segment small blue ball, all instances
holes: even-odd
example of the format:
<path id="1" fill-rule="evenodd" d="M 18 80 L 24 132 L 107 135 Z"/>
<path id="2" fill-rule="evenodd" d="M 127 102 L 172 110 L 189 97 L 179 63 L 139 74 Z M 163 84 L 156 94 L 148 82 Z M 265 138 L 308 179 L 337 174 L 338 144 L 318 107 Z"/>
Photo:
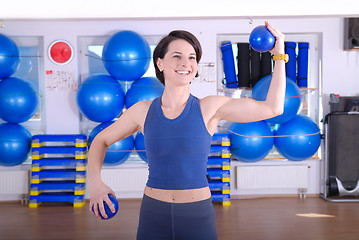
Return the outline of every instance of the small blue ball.
<path id="1" fill-rule="evenodd" d="M 113 214 L 109 207 L 107 203 L 105 201 L 103 202 L 104 204 L 105 211 L 108 217 L 109 218 L 104 218 L 101 213 L 99 209 L 98 208 L 99 212 L 99 213 L 102 219 L 107 220 L 113 217 L 117 214 L 119 208 L 119 204 L 117 200 L 112 194 L 108 194 L 109 199 L 110 199 L 113 204 L 115 208 L 115 212 Z M 92 210 L 94 213 L 94 206 L 92 206 Z"/>
<path id="2" fill-rule="evenodd" d="M 275 42 L 275 38 L 272 33 L 268 30 L 266 26 L 262 25 L 253 29 L 249 37 L 249 42 L 251 46 L 255 51 L 260 52 L 267 52 L 271 50 L 274 46 Z"/>

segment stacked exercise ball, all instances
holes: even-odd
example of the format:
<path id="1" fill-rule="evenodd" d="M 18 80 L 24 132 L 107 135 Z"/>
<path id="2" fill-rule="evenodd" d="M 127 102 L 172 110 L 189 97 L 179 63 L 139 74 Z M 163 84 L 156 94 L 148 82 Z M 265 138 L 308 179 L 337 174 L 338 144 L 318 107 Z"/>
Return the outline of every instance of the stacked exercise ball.
<path id="1" fill-rule="evenodd" d="M 78 89 L 77 96 L 77 102 L 80 110 L 82 114 L 92 121 L 98 122 L 102 122 L 109 121 L 119 116 L 123 109 L 124 105 L 125 94 L 122 87 L 116 79 L 109 75 L 104 75 L 100 74 L 91 76 L 84 80 L 80 85 Z"/>
<path id="2" fill-rule="evenodd" d="M 0 124 L 0 165 L 9 166 L 14 166 L 20 164 L 26 160 L 31 147 L 31 133 L 24 127 L 19 124 L 28 120 L 37 112 L 39 101 L 36 93 L 31 83 L 26 80 L 10 76 L 17 71 L 19 64 L 19 54 L 20 52 L 15 42 L 3 34 L 0 34 L 0 118 L 8 123 Z"/>
<path id="3" fill-rule="evenodd" d="M 290 160 L 295 161 L 300 161 L 309 158 L 316 153 L 319 147 L 321 142 L 321 138 L 320 131 L 316 123 L 308 117 L 302 114 L 298 114 L 291 120 L 287 122 L 280 124 L 274 132 L 275 140 L 274 139 L 275 145 L 280 154 Z"/>
<path id="4" fill-rule="evenodd" d="M 230 136 L 231 142 L 231 152 L 235 157 L 244 162 L 256 162 L 263 159 L 269 152 L 272 148 L 274 143 L 273 137 L 273 133 L 269 125 L 264 121 L 256 121 L 258 122 L 244 123 L 232 123 L 228 130 Z"/>
<path id="5" fill-rule="evenodd" d="M 20 52 L 16 44 L 13 40 L 6 36 L 2 34 L 0 34 L 0 79 L 3 79 L 10 76 L 15 73 L 18 67 L 20 61 L 19 58 Z"/>
<path id="6" fill-rule="evenodd" d="M 129 156 L 133 150 L 134 146 L 134 139 L 133 135 L 128 137 L 114 143 L 108 148 L 107 147 L 106 155 L 104 161 L 104 165 L 117 165 L 121 164 L 126 161 Z M 90 134 L 88 140 L 89 144 L 91 144 L 96 135 L 114 123 L 114 121 L 107 121 L 109 122 L 104 122 L 95 127 Z"/>
<path id="7" fill-rule="evenodd" d="M 301 96 L 299 88 L 291 79 L 287 77 L 285 95 L 284 110 L 281 115 L 263 121 L 248 123 L 232 123 L 228 130 L 231 137 L 231 153 L 239 160 L 246 162 L 256 162 L 264 158 L 269 152 L 274 145 L 280 154 L 289 160 L 296 161 L 300 161 L 308 159 L 316 153 L 320 145 L 321 139 L 320 131 L 316 123 L 308 117 L 302 114 L 298 114 L 301 103 Z M 266 100 L 272 75 L 268 75 L 260 80 L 253 89 L 252 94 L 252 98 L 258 101 L 262 101 Z"/>
<path id="8" fill-rule="evenodd" d="M 122 112 L 125 105 L 127 109 L 140 101 L 144 101 L 151 100 L 163 94 L 164 87 L 156 77 L 143 77 L 149 67 L 151 60 L 151 50 L 147 41 L 140 35 L 132 31 L 119 31 L 108 38 L 104 45 L 102 53 L 102 58 L 105 68 L 109 75 L 92 75 L 85 79 L 80 85 L 77 94 L 77 102 L 80 112 L 87 118 L 92 121 L 101 123 L 91 131 L 89 138 L 90 144 L 98 133 L 112 124 L 114 119 L 118 117 Z M 104 163 L 108 165 L 117 165 L 122 163 L 127 160 L 134 147 L 134 137 L 131 136 L 111 145 L 107 150 Z M 120 83 L 126 84 L 130 83 L 130 88 L 125 92 Z M 145 154 L 145 148 L 141 151 Z M 141 159 L 145 159 L 142 155 Z"/>
<path id="9" fill-rule="evenodd" d="M 119 80 L 128 81 L 132 81 L 142 77 L 144 73 L 148 70 L 151 59 L 151 52 L 150 47 L 147 41 L 140 35 L 135 32 L 131 31 L 120 31 L 111 36 L 106 42 L 103 48 L 102 57 L 105 67 L 109 74 Z"/>
<path id="10" fill-rule="evenodd" d="M 298 87 L 292 80 L 287 77 L 286 80 L 286 88 L 285 95 L 284 110 L 282 114 L 273 118 L 267 119 L 266 122 L 273 124 L 282 123 L 290 120 L 297 114 L 301 104 L 301 96 L 300 91 Z M 254 87 L 252 91 L 252 98 L 259 101 L 265 101 L 271 83 L 272 75 L 267 75 L 258 81 Z"/>

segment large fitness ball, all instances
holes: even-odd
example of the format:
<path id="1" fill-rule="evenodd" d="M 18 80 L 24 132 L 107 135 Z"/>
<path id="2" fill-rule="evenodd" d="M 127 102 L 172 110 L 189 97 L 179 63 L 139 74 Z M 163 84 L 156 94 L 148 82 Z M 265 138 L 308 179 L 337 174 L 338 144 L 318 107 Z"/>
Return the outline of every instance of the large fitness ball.
<path id="1" fill-rule="evenodd" d="M 0 117 L 5 121 L 13 123 L 19 123 L 24 122 L 30 119 L 37 111 L 39 103 L 38 97 L 33 87 L 30 82 L 14 77 L 9 77 L 0 81 Z"/>
<path id="2" fill-rule="evenodd" d="M 286 80 L 286 88 L 285 95 L 284 110 L 282 114 L 278 116 L 265 120 L 271 124 L 282 123 L 288 121 L 293 118 L 297 114 L 301 104 L 301 96 L 300 91 L 298 87 L 291 79 L 287 77 Z M 262 101 L 266 100 L 267 95 L 271 81 L 273 75 L 267 75 L 257 82 L 253 89 L 252 94 L 252 98 L 256 100 Z"/>
<path id="3" fill-rule="evenodd" d="M 132 84 L 130 88 L 126 93 L 125 101 L 126 103 L 126 108 L 129 108 L 136 103 L 140 101 L 148 101 L 156 98 L 162 95 L 164 88 L 164 86 L 157 78 L 153 77 L 142 77 L 142 78 L 135 80 Z"/>
<path id="4" fill-rule="evenodd" d="M 18 48 L 16 44 L 13 40 L 6 36 L 2 34 L 0 34 L 0 79 L 3 79 L 8 77 L 15 73 L 18 67 L 19 63 L 19 57 L 20 53 Z"/>
<path id="5" fill-rule="evenodd" d="M 249 38 L 249 42 L 251 46 L 255 51 L 260 52 L 266 52 L 271 50 L 274 46 L 275 42 L 275 38 L 272 33 L 268 30 L 266 26 L 263 25 L 255 27 L 250 34 Z"/>
<path id="6" fill-rule="evenodd" d="M 4 123 L 0 125 L 0 165 L 7 166 L 13 166 L 18 165 L 24 162 L 27 158 L 29 152 L 31 148 L 31 133 L 24 127 L 18 124 L 14 123 Z"/>
<path id="7" fill-rule="evenodd" d="M 77 100 L 78 106 L 82 114 L 86 116 L 89 119 L 96 122 L 101 122 L 110 121 L 119 116 L 123 109 L 124 105 L 125 94 L 118 80 L 108 75 L 94 75 L 89 77 L 83 82 L 79 86 L 77 94 Z"/>
<path id="8" fill-rule="evenodd" d="M 274 131 L 275 139 L 275 145 L 281 155 L 285 157 L 290 160 L 296 161 L 300 161 L 309 158 L 314 155 L 317 151 L 319 147 L 321 142 L 321 138 L 320 131 L 316 123 L 308 117 L 299 113 L 298 115 L 291 120 L 287 122 L 280 124 L 278 128 Z"/>
<path id="9" fill-rule="evenodd" d="M 119 165 L 126 161 L 132 152 L 134 148 L 134 138 L 132 135 L 130 136 L 114 143 L 108 148 L 107 148 L 105 157 L 104 161 L 104 165 Z M 89 136 L 89 140 L 88 141 L 90 145 L 98 133 L 105 129 L 109 126 L 115 122 L 113 121 L 107 121 L 109 122 L 104 122 L 95 127 L 92 131 Z"/>
<path id="10" fill-rule="evenodd" d="M 145 143 L 143 134 L 139 131 L 138 131 L 135 138 L 135 149 L 137 153 L 142 160 L 146 162 L 148 162 L 147 156 L 146 153 Z"/>
<path id="11" fill-rule="evenodd" d="M 244 123 L 232 123 L 228 130 L 230 137 L 231 147 L 230 145 L 231 152 L 235 157 L 242 161 L 247 162 L 256 162 L 264 158 L 269 152 L 272 148 L 274 143 L 272 130 L 268 124 L 264 121 L 256 121 L 258 122 Z"/>
<path id="12" fill-rule="evenodd" d="M 132 81 L 142 77 L 144 73 L 148 70 L 151 59 L 151 52 L 150 47 L 147 41 L 140 35 L 135 32 L 131 31 L 120 31 L 111 36 L 106 42 L 103 48 L 102 57 L 105 67 L 109 74 L 119 80 Z"/>

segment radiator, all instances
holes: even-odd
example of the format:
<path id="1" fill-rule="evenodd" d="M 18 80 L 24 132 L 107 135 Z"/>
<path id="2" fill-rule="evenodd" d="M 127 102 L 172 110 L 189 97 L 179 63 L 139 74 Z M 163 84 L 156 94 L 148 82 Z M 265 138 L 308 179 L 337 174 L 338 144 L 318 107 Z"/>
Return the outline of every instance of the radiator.
<path id="1" fill-rule="evenodd" d="M 16 171 L 0 171 L 0 195 L 11 194 L 28 194 L 29 192 L 29 171 L 25 170 L 20 170 Z"/>
<path id="2" fill-rule="evenodd" d="M 236 184 L 238 189 L 308 189 L 308 183 L 309 173 L 307 165 L 292 165 L 290 166 L 237 166 L 236 171 Z"/>
<path id="3" fill-rule="evenodd" d="M 139 191 L 143 192 L 148 176 L 148 168 L 124 168 L 122 169 L 102 169 L 101 177 L 104 183 L 105 183 L 110 187 L 116 192 L 139 192 Z"/>

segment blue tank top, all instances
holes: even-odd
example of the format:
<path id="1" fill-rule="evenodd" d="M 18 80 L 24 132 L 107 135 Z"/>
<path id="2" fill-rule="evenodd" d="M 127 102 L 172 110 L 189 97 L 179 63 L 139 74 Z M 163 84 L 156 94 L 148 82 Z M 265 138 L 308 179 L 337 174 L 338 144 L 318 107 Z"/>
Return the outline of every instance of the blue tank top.
<path id="1" fill-rule="evenodd" d="M 160 189 L 169 189 L 174 190 L 202 188 L 208 186 L 207 173 L 207 162 L 210 149 L 212 136 L 207 131 L 203 118 L 198 98 L 190 95 L 183 112 L 176 119 L 169 119 L 164 116 L 161 106 L 161 97 L 154 99 L 149 108 L 144 125 L 144 134 L 145 144 L 149 167 L 149 174 L 147 186 Z"/>

